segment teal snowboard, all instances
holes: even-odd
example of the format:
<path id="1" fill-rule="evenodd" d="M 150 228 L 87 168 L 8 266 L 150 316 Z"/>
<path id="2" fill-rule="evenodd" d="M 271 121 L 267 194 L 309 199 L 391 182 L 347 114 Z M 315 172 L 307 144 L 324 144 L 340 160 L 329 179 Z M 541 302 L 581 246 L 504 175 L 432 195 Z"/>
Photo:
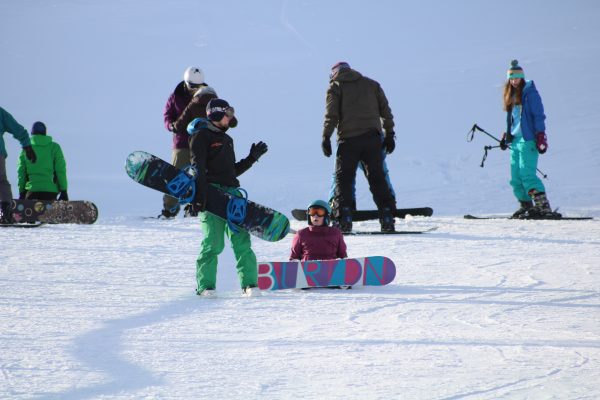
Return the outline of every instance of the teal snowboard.
<path id="1" fill-rule="evenodd" d="M 206 211 L 226 220 L 235 227 L 242 229 L 264 240 L 271 241 L 277 241 L 286 236 L 290 229 L 289 221 L 286 216 L 274 210 L 228 192 L 215 185 L 210 185 L 207 194 Z M 125 168 L 128 175 L 136 182 L 179 199 L 183 203 L 190 201 L 195 190 L 195 180 L 190 174 L 151 154 L 143 151 L 135 151 L 127 157 Z"/>

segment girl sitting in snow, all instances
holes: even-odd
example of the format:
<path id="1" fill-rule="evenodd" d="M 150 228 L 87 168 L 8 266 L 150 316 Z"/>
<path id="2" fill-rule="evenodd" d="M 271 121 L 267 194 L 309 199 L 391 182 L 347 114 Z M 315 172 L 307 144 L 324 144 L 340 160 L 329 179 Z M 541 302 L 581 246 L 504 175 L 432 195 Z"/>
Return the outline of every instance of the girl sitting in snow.
<path id="1" fill-rule="evenodd" d="M 320 200 L 315 200 L 307 207 L 307 215 L 308 227 L 300 230 L 296 233 L 293 239 L 290 260 L 299 260 L 303 261 L 312 260 L 328 260 L 340 258 L 347 258 L 346 246 L 341 231 L 337 228 L 329 226 L 331 209 L 327 202 Z"/>

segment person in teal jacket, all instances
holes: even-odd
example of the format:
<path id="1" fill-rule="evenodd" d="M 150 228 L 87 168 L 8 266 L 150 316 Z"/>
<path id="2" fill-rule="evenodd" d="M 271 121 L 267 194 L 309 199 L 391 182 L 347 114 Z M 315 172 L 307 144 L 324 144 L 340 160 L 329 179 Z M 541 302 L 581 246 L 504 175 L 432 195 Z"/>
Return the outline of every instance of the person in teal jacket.
<path id="1" fill-rule="evenodd" d="M 544 108 L 541 97 L 538 92 L 533 81 L 526 81 L 523 69 L 518 64 L 518 60 L 513 60 L 507 72 L 507 81 L 504 88 L 504 110 L 506 111 L 507 127 L 500 144 L 501 150 L 511 149 L 511 178 L 510 182 L 515 196 L 520 203 L 520 208 L 513 214 L 512 218 L 537 218 L 550 219 L 561 218 L 560 214 L 552 211 L 542 182 L 536 174 L 539 154 L 545 154 L 548 148 L 546 133 Z"/>
<path id="2" fill-rule="evenodd" d="M 66 162 L 61 148 L 59 144 L 53 141 L 52 137 L 47 135 L 47 129 L 43 122 L 38 121 L 33 124 L 31 131 L 31 143 L 37 155 L 37 162 L 34 164 L 28 160 L 24 151 L 21 152 L 17 166 L 19 195 L 19 199 L 49 200 L 56 200 L 58 194 L 58 200 L 68 200 L 68 196 L 67 192 L 68 186 L 66 170 Z"/>
<path id="3" fill-rule="evenodd" d="M 16 121 L 12 115 L 0 106 L 0 224 L 9 224 L 14 222 L 11 210 L 12 196 L 12 190 L 6 174 L 6 163 L 7 153 L 3 136 L 5 132 L 11 133 L 15 139 L 19 141 L 25 152 L 25 156 L 33 163 L 37 162 L 35 152 L 32 148 L 28 133 L 25 128 Z"/>

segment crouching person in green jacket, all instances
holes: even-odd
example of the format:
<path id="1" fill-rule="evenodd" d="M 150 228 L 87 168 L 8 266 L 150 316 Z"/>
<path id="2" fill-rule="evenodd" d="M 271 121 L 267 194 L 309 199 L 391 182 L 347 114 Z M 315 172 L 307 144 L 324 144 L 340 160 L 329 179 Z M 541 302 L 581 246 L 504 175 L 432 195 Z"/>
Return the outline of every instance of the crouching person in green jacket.
<path id="1" fill-rule="evenodd" d="M 19 194 L 19 199 L 47 200 L 56 200 L 58 195 L 58 200 L 68 200 L 67 190 L 68 186 L 66 171 L 66 162 L 61 148 L 59 144 L 53 141 L 52 137 L 47 135 L 46 127 L 44 123 L 38 121 L 33 124 L 31 131 L 31 140 L 32 146 L 37 156 L 37 160 L 35 164 L 28 160 L 24 151 L 21 152 L 17 165 Z"/>

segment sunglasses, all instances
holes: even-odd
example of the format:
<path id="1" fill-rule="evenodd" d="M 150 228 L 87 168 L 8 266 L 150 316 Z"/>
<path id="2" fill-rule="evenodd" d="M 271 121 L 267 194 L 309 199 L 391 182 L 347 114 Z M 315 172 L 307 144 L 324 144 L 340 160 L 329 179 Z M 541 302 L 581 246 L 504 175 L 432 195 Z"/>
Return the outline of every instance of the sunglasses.
<path id="1" fill-rule="evenodd" d="M 327 211 L 321 208 L 311 208 L 308 210 L 308 214 L 309 216 L 313 216 L 324 217 L 327 213 Z"/>

